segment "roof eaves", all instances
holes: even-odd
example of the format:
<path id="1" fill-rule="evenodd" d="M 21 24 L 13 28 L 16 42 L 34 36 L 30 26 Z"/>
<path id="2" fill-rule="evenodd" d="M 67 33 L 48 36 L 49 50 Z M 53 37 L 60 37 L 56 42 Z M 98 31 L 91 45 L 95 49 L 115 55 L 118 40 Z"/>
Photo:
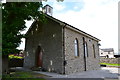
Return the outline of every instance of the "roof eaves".
<path id="1" fill-rule="evenodd" d="M 67 28 L 71 28 L 71 29 L 80 33 L 88 37 L 98 41 L 102 41 L 101 40 L 85 32 L 79 29 L 72 26 L 68 24 L 70 27 Z"/>

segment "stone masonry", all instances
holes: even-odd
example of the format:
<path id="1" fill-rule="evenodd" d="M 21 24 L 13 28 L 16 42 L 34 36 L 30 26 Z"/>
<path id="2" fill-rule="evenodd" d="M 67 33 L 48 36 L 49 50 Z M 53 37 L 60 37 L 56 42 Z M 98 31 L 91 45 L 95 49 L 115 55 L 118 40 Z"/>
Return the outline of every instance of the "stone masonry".
<path id="1" fill-rule="evenodd" d="M 100 63 L 107 63 L 116 64 L 120 64 L 120 58 L 100 58 Z"/>
<path id="2" fill-rule="evenodd" d="M 59 24 L 53 21 L 48 19 L 48 23 L 47 23 L 43 25 L 38 26 L 38 30 L 37 27 L 35 25 L 37 25 L 35 22 L 33 29 L 31 29 L 31 30 L 27 36 L 26 41 L 26 49 L 25 47 L 26 55 L 24 65 L 24 67 L 28 67 L 30 68 L 35 66 L 35 52 L 37 48 L 38 44 L 39 45 L 42 47 L 43 51 L 43 68 L 48 71 L 52 72 L 63 73 L 63 61 L 64 63 L 63 58 L 62 52 L 63 54 L 62 48 L 63 50 L 62 45 L 62 28 L 63 27 L 59 26 Z"/>
<path id="3" fill-rule="evenodd" d="M 80 72 L 85 70 L 84 54 L 83 47 L 83 42 L 82 38 L 85 37 L 86 41 L 88 44 L 88 57 L 86 57 L 86 69 L 89 70 L 96 70 L 100 68 L 99 63 L 99 59 L 98 48 L 99 50 L 98 46 L 98 42 L 81 34 L 72 30 L 68 28 L 65 28 L 65 60 L 66 60 L 68 64 L 65 66 L 65 70 L 66 74 L 74 73 L 76 72 Z M 76 37 L 78 39 L 79 47 L 79 57 L 75 57 L 74 54 L 74 41 Z M 94 58 L 94 56 L 92 47 L 93 43 L 95 46 L 95 54 L 96 58 Z"/>
<path id="4" fill-rule="evenodd" d="M 34 22 L 31 27 L 28 31 L 26 35 L 27 35 L 26 40 L 25 52 L 24 67 L 26 67 L 31 68 L 35 66 L 35 61 L 36 57 L 35 55 L 37 47 L 37 46 L 41 46 L 42 50 L 43 50 L 43 54 L 42 58 L 43 64 L 42 68 L 45 68 L 43 69 L 50 72 L 54 72 L 64 74 L 69 74 L 77 72 L 81 72 L 85 70 L 84 52 L 83 45 L 83 37 L 84 37 L 87 43 L 88 53 L 88 58 L 86 55 L 86 70 L 96 70 L 100 68 L 99 61 L 99 48 L 98 44 L 99 40 L 96 38 L 90 36 L 92 35 L 85 34 L 87 33 L 81 34 L 80 31 L 74 31 L 78 29 L 72 28 L 71 27 L 71 26 L 67 24 L 52 17 L 48 16 L 46 16 L 47 18 L 47 23 L 43 24 L 39 22 Z M 79 47 L 79 56 L 75 57 L 74 52 L 75 52 L 74 47 L 74 41 L 77 37 L 78 41 Z M 93 43 L 95 48 L 93 52 Z M 93 54 L 94 53 L 96 54 Z"/>

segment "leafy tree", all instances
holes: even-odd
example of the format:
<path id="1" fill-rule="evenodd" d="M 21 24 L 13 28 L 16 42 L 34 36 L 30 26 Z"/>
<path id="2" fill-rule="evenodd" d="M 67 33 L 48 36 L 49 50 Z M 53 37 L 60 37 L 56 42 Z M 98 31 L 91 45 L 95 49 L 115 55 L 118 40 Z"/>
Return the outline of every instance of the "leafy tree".
<path id="1" fill-rule="evenodd" d="M 42 4 L 42 2 L 11 2 L 7 3 L 4 3 L 2 6 L 2 53 L 3 55 L 16 52 L 19 50 L 15 49 L 18 47 L 21 42 L 21 38 L 25 37 L 24 36 L 24 34 L 19 33 L 24 30 L 26 28 L 25 24 L 25 20 L 29 20 L 33 19 L 42 21 L 43 22 L 45 21 L 45 17 L 43 13 L 39 11 L 38 10 L 43 7 Z M 59 2 L 61 1 L 61 2 L 64 0 L 55 0 Z M 48 0 L 44 0 L 42 1 L 46 1 Z"/>
<path id="2" fill-rule="evenodd" d="M 44 19 L 44 14 L 42 12 L 38 11 L 40 7 L 41 9 L 42 7 L 42 2 L 11 2 L 7 3 L 4 3 L 2 6 L 2 51 L 3 55 L 15 52 L 17 51 L 16 47 L 17 48 L 21 42 L 21 38 L 25 37 L 24 36 L 24 34 L 19 33 L 24 30 L 26 28 L 25 24 L 25 20 L 38 19 L 42 21 L 44 21 L 45 17 Z"/>

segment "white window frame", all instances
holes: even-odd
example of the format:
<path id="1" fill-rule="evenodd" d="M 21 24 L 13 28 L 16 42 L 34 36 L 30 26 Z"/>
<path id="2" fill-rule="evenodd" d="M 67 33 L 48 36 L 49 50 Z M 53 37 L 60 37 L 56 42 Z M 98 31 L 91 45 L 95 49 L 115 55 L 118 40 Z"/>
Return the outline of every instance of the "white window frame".
<path id="1" fill-rule="evenodd" d="M 77 57 L 79 56 L 79 45 L 77 37 L 74 41 L 74 56 Z"/>

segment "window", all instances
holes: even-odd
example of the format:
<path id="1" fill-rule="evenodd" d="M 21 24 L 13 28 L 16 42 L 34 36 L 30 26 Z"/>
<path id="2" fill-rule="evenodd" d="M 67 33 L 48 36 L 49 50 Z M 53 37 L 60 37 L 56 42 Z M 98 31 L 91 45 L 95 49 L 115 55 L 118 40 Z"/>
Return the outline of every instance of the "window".
<path id="1" fill-rule="evenodd" d="M 79 56 L 79 51 L 78 42 L 77 37 L 74 42 L 74 48 L 75 50 L 74 54 L 76 57 Z"/>
<path id="2" fill-rule="evenodd" d="M 93 52 L 94 58 L 96 58 L 95 51 L 95 47 L 93 43 Z"/>

